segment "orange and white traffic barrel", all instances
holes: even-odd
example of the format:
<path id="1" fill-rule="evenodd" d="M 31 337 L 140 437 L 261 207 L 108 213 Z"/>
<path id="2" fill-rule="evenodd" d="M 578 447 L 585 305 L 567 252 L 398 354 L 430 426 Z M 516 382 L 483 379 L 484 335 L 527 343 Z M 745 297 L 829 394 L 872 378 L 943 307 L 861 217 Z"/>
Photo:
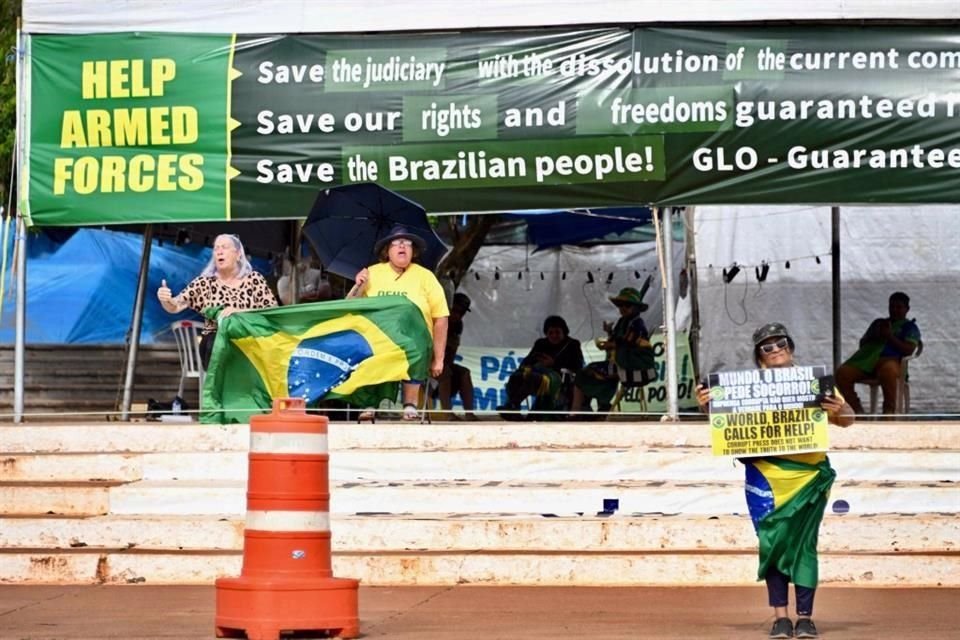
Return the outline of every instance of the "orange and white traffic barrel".
<path id="1" fill-rule="evenodd" d="M 358 602 L 358 580 L 333 577 L 331 559 L 329 464 L 326 417 L 307 415 L 302 399 L 279 399 L 274 401 L 273 413 L 251 417 L 247 509 L 241 577 L 216 579 L 216 637 L 235 637 L 240 631 L 250 640 L 278 640 L 282 632 L 318 631 L 330 636 L 353 639 L 359 635 Z"/>

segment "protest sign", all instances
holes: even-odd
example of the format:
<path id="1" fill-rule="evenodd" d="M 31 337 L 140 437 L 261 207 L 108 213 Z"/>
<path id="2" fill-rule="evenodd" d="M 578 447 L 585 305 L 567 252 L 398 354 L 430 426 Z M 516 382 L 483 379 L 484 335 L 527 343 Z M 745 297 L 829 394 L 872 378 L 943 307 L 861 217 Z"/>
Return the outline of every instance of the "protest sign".
<path id="1" fill-rule="evenodd" d="M 829 390 L 821 389 L 821 382 L 828 374 L 826 366 L 801 366 L 785 368 L 759 369 L 713 373 L 708 376 L 710 391 L 710 426 L 713 455 L 747 457 L 816 451 L 828 450 L 827 413 L 820 407 L 823 391 L 833 392 L 832 386 Z"/>

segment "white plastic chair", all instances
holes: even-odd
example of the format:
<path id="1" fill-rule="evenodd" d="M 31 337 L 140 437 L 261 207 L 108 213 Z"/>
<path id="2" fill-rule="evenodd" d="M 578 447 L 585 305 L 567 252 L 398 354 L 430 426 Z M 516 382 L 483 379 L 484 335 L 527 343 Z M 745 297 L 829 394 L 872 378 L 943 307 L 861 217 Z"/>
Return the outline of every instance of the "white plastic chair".
<path id="1" fill-rule="evenodd" d="M 170 325 L 176 341 L 181 367 L 181 376 L 177 396 L 183 397 L 185 383 L 187 378 L 197 378 L 199 393 L 197 408 L 199 408 L 202 399 L 205 374 L 200 355 L 199 345 L 200 341 L 200 333 L 204 326 L 203 322 L 191 320 L 179 320 Z"/>
<path id="2" fill-rule="evenodd" d="M 617 374 L 620 381 L 614 398 L 611 403 L 611 412 L 616 411 L 621 411 L 621 404 L 628 390 L 633 389 L 640 389 L 656 380 L 655 372 L 652 368 L 648 374 L 655 376 L 644 383 L 642 370 L 629 370 L 617 367 Z M 646 412 L 647 408 L 644 394 L 639 392 L 639 403 L 641 412 Z"/>
<path id="3" fill-rule="evenodd" d="M 902 415 L 908 414 L 910 410 L 910 395 L 908 366 L 910 361 L 920 356 L 923 350 L 923 343 L 919 342 L 914 353 L 901 359 L 901 369 L 897 387 L 895 402 L 895 414 Z M 869 378 L 856 382 L 870 387 L 870 414 L 877 414 L 879 394 L 881 388 L 879 380 L 875 378 Z"/>

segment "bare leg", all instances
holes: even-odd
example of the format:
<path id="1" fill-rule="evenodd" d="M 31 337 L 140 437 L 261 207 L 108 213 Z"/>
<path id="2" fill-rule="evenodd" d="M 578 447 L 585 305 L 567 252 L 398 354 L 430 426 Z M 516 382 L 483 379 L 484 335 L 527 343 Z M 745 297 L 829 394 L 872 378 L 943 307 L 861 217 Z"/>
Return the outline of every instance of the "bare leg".
<path id="1" fill-rule="evenodd" d="M 882 412 L 885 414 L 892 414 L 896 413 L 896 402 L 901 370 L 900 361 L 895 358 L 882 358 L 878 363 L 876 369 L 876 376 L 880 383 L 883 393 L 883 407 Z"/>
<path id="2" fill-rule="evenodd" d="M 570 412 L 574 414 L 579 413 L 582 409 L 584 402 L 585 397 L 583 391 L 578 387 L 574 386 L 572 399 L 571 404 Z"/>
<path id="3" fill-rule="evenodd" d="M 445 369 L 438 380 L 438 397 L 441 408 L 444 412 L 449 412 L 452 407 L 452 376 L 447 372 L 445 366 Z"/>
<path id="4" fill-rule="evenodd" d="M 469 371 L 468 369 L 463 375 L 460 392 L 464 407 L 465 414 L 469 416 L 473 416 L 474 404 L 474 388 Z"/>
<path id="5" fill-rule="evenodd" d="M 403 383 L 402 396 L 403 404 L 411 404 L 417 407 L 420 384 L 418 383 Z"/>
<path id="6" fill-rule="evenodd" d="M 855 384 L 859 381 L 868 378 L 869 375 L 858 369 L 852 366 L 846 364 L 841 366 L 836 370 L 835 378 L 838 389 L 846 401 L 857 414 L 863 414 L 864 410 L 860 400 L 855 391 Z"/>

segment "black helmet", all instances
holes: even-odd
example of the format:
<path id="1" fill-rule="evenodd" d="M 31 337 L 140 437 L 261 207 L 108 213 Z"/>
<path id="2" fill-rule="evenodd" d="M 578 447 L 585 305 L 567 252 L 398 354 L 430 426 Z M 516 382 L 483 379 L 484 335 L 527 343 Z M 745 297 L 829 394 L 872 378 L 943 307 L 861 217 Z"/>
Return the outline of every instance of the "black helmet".
<path id="1" fill-rule="evenodd" d="M 774 337 L 787 337 L 792 343 L 792 339 L 787 329 L 783 324 L 774 322 L 763 325 L 754 332 L 753 337 L 753 342 L 756 347 L 767 339 Z"/>

